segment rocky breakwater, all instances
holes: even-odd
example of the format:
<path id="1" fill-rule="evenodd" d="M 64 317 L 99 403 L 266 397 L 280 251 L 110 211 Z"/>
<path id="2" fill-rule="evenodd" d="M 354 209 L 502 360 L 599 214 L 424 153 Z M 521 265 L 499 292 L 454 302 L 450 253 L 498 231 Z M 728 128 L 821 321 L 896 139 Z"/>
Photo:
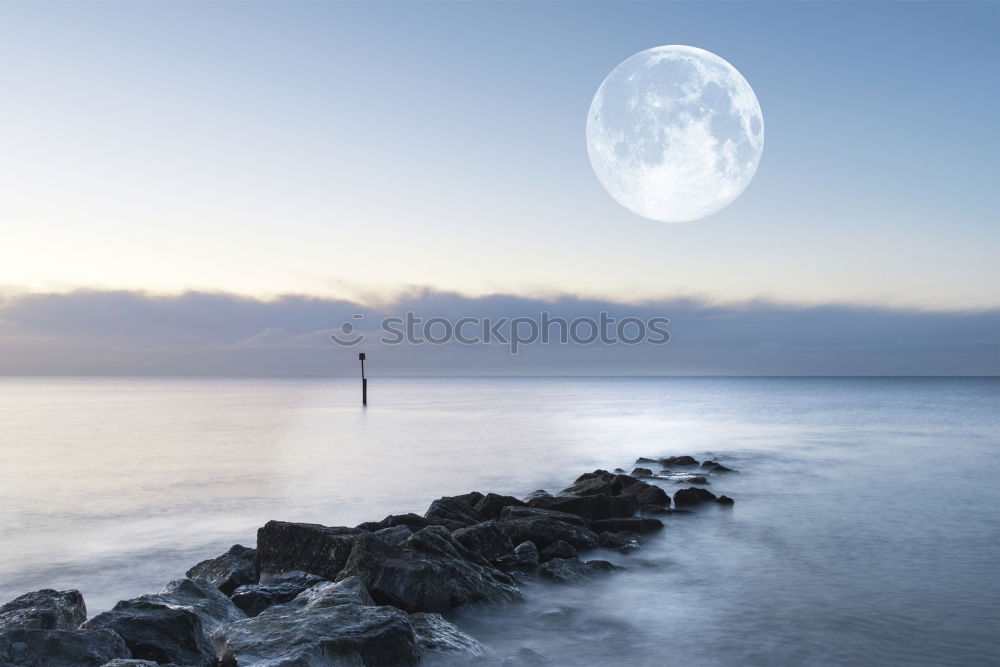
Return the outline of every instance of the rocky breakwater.
<path id="1" fill-rule="evenodd" d="M 235 545 L 223 555 L 199 563 L 158 592 L 127 600 L 88 620 L 82 596 L 76 591 L 46 590 L 28 593 L 0 607 L 0 667 L 119 667 L 146 665 L 272 667 L 331 665 L 412 665 L 427 657 L 445 658 L 452 664 L 525 665 L 524 650 L 512 656 L 498 656 L 444 618 L 450 610 L 463 605 L 516 603 L 539 582 L 565 584 L 611 573 L 621 567 L 600 559 L 585 559 L 580 555 L 597 548 L 627 553 L 641 547 L 643 536 L 665 528 L 661 517 L 707 502 L 733 504 L 702 487 L 710 477 L 736 472 L 714 460 L 701 464 L 690 456 L 638 460 L 644 466 L 660 463 L 662 471 L 640 466 L 630 474 L 599 470 L 582 475 L 559 493 L 535 492 L 525 498 L 476 492 L 436 499 L 424 514 L 401 514 L 351 527 L 271 521 L 258 530 L 256 549 Z M 667 493 L 686 481 L 697 485 Z"/>

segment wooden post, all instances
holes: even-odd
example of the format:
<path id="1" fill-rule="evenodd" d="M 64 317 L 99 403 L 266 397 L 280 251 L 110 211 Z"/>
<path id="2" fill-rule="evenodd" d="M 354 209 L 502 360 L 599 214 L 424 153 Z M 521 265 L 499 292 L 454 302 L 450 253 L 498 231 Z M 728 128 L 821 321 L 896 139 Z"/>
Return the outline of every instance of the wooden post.
<path id="1" fill-rule="evenodd" d="M 361 363 L 362 385 L 362 402 L 363 406 L 367 406 L 367 380 L 365 376 L 364 369 L 364 362 L 366 358 L 365 353 L 359 353 L 359 359 Z"/>

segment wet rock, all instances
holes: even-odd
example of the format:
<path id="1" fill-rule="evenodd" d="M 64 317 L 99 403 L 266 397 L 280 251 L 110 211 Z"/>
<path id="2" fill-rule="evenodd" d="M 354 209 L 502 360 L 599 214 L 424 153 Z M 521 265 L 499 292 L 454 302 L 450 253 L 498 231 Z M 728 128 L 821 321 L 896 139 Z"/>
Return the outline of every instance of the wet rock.
<path id="1" fill-rule="evenodd" d="M 606 561 L 594 560 L 584 562 L 577 559 L 554 559 L 541 564 L 539 573 L 542 577 L 558 583 L 568 583 L 591 577 L 596 574 L 608 572 L 618 568 Z"/>
<path id="2" fill-rule="evenodd" d="M 30 629 L 49 630 L 53 629 L 76 630 L 87 618 L 86 608 L 82 594 L 76 590 L 56 591 L 49 588 L 37 591 L 26 593 L 0 606 L 0 632 L 17 629 Z"/>
<path id="3" fill-rule="evenodd" d="M 414 632 L 418 649 L 422 656 L 432 653 L 457 658 L 481 658 L 486 657 L 490 654 L 482 644 L 436 613 L 421 612 L 408 615 Z"/>
<path id="4" fill-rule="evenodd" d="M 363 533 L 357 537 L 348 561 L 338 578 L 359 577 L 377 603 L 393 605 L 409 612 L 425 611 L 444 612 L 458 605 L 477 602 L 507 602 L 521 600 L 521 595 L 509 577 L 490 565 L 470 562 L 463 553 L 468 551 L 442 526 L 429 526 L 412 535 L 402 547 L 389 544 L 369 533 Z"/>
<path id="5" fill-rule="evenodd" d="M 638 534 L 634 533 L 605 531 L 600 534 L 598 540 L 601 547 L 618 550 L 627 553 L 639 548 L 639 543 Z"/>
<path id="6" fill-rule="evenodd" d="M 717 498 L 716 501 L 717 503 L 730 506 L 734 505 L 734 500 L 728 496 L 722 495 Z"/>
<path id="7" fill-rule="evenodd" d="M 343 568 L 350 553 L 356 536 L 364 531 L 356 528 L 338 527 L 329 527 L 316 524 L 269 521 L 257 533 L 257 565 L 262 576 L 279 574 L 291 571 L 303 571 L 329 579 L 335 578 Z"/>
<path id="8" fill-rule="evenodd" d="M 642 482 L 627 487 L 622 491 L 622 495 L 628 496 L 634 499 L 635 503 L 640 506 L 655 505 L 669 507 L 671 503 L 669 495 L 659 486 Z"/>
<path id="9" fill-rule="evenodd" d="M 424 527 L 428 524 L 425 518 L 414 513 L 408 513 L 400 515 L 389 515 L 380 521 L 374 522 L 365 522 L 357 526 L 357 529 L 373 532 L 383 529 L 403 525 L 410 527 L 412 529 L 418 529 Z"/>
<path id="10" fill-rule="evenodd" d="M 663 467 L 672 466 L 698 466 L 699 462 L 694 458 L 690 456 L 675 456 L 673 457 L 662 458 L 658 461 Z"/>
<path id="11" fill-rule="evenodd" d="M 539 551 L 534 543 L 530 541 L 526 541 L 517 545 L 511 555 L 500 559 L 497 565 L 505 571 L 521 572 L 531 574 L 537 571 L 540 561 L 540 555 Z"/>
<path id="12" fill-rule="evenodd" d="M 454 531 L 451 536 L 463 546 L 470 551 L 477 554 L 487 561 L 493 561 L 512 550 L 514 545 L 511 540 L 500 528 L 496 520 L 489 520 L 472 526 Z"/>
<path id="13" fill-rule="evenodd" d="M 618 474 L 626 474 L 626 472 L 624 469 L 620 468 L 615 468 L 613 472 L 617 473 Z"/>
<path id="14" fill-rule="evenodd" d="M 556 496 L 546 499 L 536 499 L 528 502 L 530 506 L 573 514 L 588 520 L 630 516 L 638 509 L 639 503 L 633 496 L 615 496 L 595 494 L 578 496 L 574 495 L 562 496 Z"/>
<path id="15" fill-rule="evenodd" d="M 631 475 L 616 474 L 601 470 L 597 470 L 591 473 L 586 473 L 577 478 L 573 485 L 563 490 L 562 494 L 587 495 L 608 495 L 612 496 L 620 494 L 625 488 L 640 481 Z"/>
<path id="16" fill-rule="evenodd" d="M 710 483 L 704 476 L 696 475 L 686 477 L 677 481 L 678 484 L 690 483 L 693 484 L 704 484 L 706 485 Z"/>
<path id="17" fill-rule="evenodd" d="M 526 496 L 525 501 L 530 500 L 534 498 L 547 497 L 551 497 L 552 494 L 543 489 L 539 489 L 534 491 Z"/>
<path id="18" fill-rule="evenodd" d="M 237 544 L 232 546 L 227 552 L 213 559 L 202 561 L 187 571 L 186 575 L 190 578 L 203 580 L 217 587 L 226 595 L 231 595 L 236 588 L 245 584 L 252 584 L 258 582 L 258 574 L 256 562 L 256 549 L 250 548 Z"/>
<path id="19" fill-rule="evenodd" d="M 646 457 L 639 457 L 634 463 L 641 464 L 646 464 L 657 463 L 658 460 Z"/>
<path id="20" fill-rule="evenodd" d="M 512 496 L 503 495 L 492 493 L 488 493 L 480 500 L 475 504 L 474 509 L 488 519 L 495 519 L 500 517 L 501 513 L 505 507 L 514 506 L 526 506 L 525 502 Z"/>
<path id="21" fill-rule="evenodd" d="M 535 507 L 514 507 L 504 508 L 500 518 L 545 518 L 557 520 L 584 528 L 588 527 L 588 522 L 583 518 L 578 515 Z"/>
<path id="22" fill-rule="evenodd" d="M 632 470 L 631 476 L 636 477 L 652 477 L 653 473 L 651 469 L 642 467 L 637 467 Z"/>
<path id="23" fill-rule="evenodd" d="M 542 549 L 539 553 L 539 559 L 542 561 L 548 561 L 556 558 L 565 559 L 577 558 L 577 550 L 570 544 L 562 540 L 558 540 Z"/>
<path id="24" fill-rule="evenodd" d="M 674 502 L 677 507 L 695 505 L 716 500 L 716 496 L 711 492 L 706 489 L 692 487 L 677 491 L 674 495 Z"/>
<path id="25" fill-rule="evenodd" d="M 221 667 L 324 665 L 369 665 L 373 666 L 414 665 L 419 661 L 415 635 L 409 619 L 403 611 L 390 606 L 376 606 L 358 578 L 347 578 L 335 583 L 318 584 L 289 602 L 271 607 L 256 617 L 227 624 L 218 629 L 212 639 L 219 653 Z M 379 540 L 368 532 L 361 539 Z"/>
<path id="26" fill-rule="evenodd" d="M 21 627 L 0 632 L 0 664 L 4 667 L 98 667 L 116 658 L 127 658 L 131 654 L 119 634 L 109 630 L 32 629 Z"/>
<path id="27" fill-rule="evenodd" d="M 116 631 L 125 642 L 134 658 L 153 660 L 160 663 L 172 662 L 197 667 L 215 665 L 215 652 L 208 638 L 212 632 L 223 624 L 245 618 L 245 614 L 214 586 L 201 580 L 181 579 L 168 583 L 159 593 L 119 602 L 110 611 L 105 612 L 86 622 L 83 627 L 92 630 L 103 629 Z"/>
<path id="28" fill-rule="evenodd" d="M 160 667 L 160 664 L 154 661 L 129 658 L 118 658 L 108 662 L 100 667 Z M 178 667 L 171 662 L 162 666 L 163 667 Z"/>
<path id="29" fill-rule="evenodd" d="M 381 539 L 391 544 L 401 545 L 414 533 L 409 525 L 398 525 L 392 527 L 384 528 L 374 531 L 374 534 Z"/>
<path id="30" fill-rule="evenodd" d="M 506 516 L 498 520 L 499 527 L 511 540 L 515 545 L 529 540 L 540 548 L 544 548 L 556 541 L 561 540 L 571 544 L 574 548 L 581 549 L 595 548 L 596 544 L 596 533 L 586 527 L 563 520 L 543 515 L 522 517 Z"/>
<path id="31" fill-rule="evenodd" d="M 713 473 L 735 473 L 737 471 L 722 464 L 715 461 L 706 461 L 700 466 L 707 469 Z"/>
<path id="32" fill-rule="evenodd" d="M 243 585 L 236 589 L 231 597 L 232 602 L 250 617 L 256 616 L 269 607 L 291 601 L 305 590 L 325 581 L 322 577 L 299 571 L 291 571 L 279 575 L 267 584 L 257 584 Z"/>
<path id="33" fill-rule="evenodd" d="M 487 519 L 476 510 L 466 497 L 442 497 L 432 502 L 424 517 L 429 525 L 441 525 L 451 530 L 455 530 L 482 522 Z"/>
<path id="34" fill-rule="evenodd" d="M 592 522 L 592 526 L 595 531 L 602 532 L 626 532 L 645 533 L 657 531 L 663 528 L 663 523 L 659 519 L 640 517 L 630 517 L 626 518 L 621 518 L 601 520 Z"/>
<path id="35" fill-rule="evenodd" d="M 645 515 L 665 515 L 673 513 L 673 510 L 667 508 L 659 505 L 645 505 L 640 508 L 640 514 Z"/>

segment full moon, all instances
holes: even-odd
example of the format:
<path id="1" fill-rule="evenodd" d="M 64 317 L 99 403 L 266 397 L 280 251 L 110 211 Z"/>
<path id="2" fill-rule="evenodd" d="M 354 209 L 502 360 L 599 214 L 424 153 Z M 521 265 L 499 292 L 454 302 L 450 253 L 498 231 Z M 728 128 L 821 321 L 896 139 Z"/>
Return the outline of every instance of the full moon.
<path id="1" fill-rule="evenodd" d="M 764 143 L 764 123 L 759 103 L 750 85 L 732 65 L 715 54 L 692 46 L 670 45 L 644 50 L 623 61 L 607 76 L 595 93 L 589 111 L 586 130 L 589 157 L 596 175 L 609 194 L 621 205 L 640 216 L 663 222 L 695 221 L 717 212 L 733 202 L 746 188 L 759 165 Z"/>

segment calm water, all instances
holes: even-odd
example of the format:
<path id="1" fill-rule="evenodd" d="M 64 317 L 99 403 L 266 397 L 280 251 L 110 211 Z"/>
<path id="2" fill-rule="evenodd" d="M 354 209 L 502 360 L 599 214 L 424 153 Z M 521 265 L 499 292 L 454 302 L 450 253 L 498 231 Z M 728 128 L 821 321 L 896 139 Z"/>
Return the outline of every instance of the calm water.
<path id="1" fill-rule="evenodd" d="M 533 586 L 525 604 L 509 609 L 460 613 L 454 620 L 503 655 L 526 645 L 564 665 L 988 665 L 1000 660 L 1000 381 L 983 379 L 704 379 L 372 379 L 372 405 L 366 412 L 356 405 L 358 382 L 279 379 L 0 379 L 0 600 L 40 587 L 81 588 L 93 614 L 126 597 L 155 590 L 198 560 L 216 555 L 235 542 L 253 545 L 256 528 L 271 518 L 348 525 L 394 512 L 423 511 L 436 496 L 475 490 L 524 494 L 540 487 L 557 491 L 586 469 L 626 467 L 639 455 L 716 455 L 743 473 L 715 482 L 714 490 L 737 498 L 733 510 L 712 507 L 689 516 L 668 517 L 668 527 L 633 556 L 603 555 L 629 567 L 623 573 L 579 587 Z"/>

